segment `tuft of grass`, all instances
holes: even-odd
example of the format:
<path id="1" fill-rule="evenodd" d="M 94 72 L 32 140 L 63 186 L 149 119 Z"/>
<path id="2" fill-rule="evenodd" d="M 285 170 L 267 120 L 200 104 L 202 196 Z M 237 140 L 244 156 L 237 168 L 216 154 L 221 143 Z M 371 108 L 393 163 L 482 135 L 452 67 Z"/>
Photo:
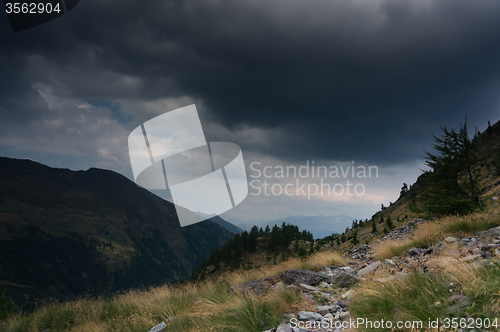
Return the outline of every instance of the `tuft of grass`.
<path id="1" fill-rule="evenodd" d="M 232 331 L 236 331 L 240 330 L 252 332 L 260 332 L 265 326 L 270 327 L 271 324 L 276 323 L 276 319 L 273 319 L 272 309 L 270 304 L 255 298 L 238 298 L 238 301 L 230 308 L 224 312 L 224 323 Z"/>
<path id="2" fill-rule="evenodd" d="M 405 240 L 388 240 L 382 243 L 373 246 L 373 250 L 374 256 L 378 259 L 392 258 L 392 257 L 401 255 L 409 249 L 415 246 L 415 242 L 406 238 Z"/>
<path id="3" fill-rule="evenodd" d="M 316 270 L 316 265 L 321 264 L 325 266 L 337 265 L 338 264 L 347 265 L 352 260 L 343 255 L 336 251 L 322 251 L 324 252 L 319 252 L 309 257 L 306 261 L 301 264 L 301 268 L 312 270 Z"/>

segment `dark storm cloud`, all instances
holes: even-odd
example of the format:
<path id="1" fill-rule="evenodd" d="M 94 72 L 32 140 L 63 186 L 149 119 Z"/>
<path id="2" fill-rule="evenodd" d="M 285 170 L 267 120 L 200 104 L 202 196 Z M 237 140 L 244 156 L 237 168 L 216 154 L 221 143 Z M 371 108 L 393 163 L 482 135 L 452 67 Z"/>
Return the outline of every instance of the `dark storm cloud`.
<path id="1" fill-rule="evenodd" d="M 279 129 L 282 137 L 273 144 L 254 146 L 239 142 L 245 149 L 289 159 L 314 158 L 396 163 L 418 159 L 441 125 L 456 126 L 468 113 L 471 125 L 498 120 L 500 72 L 500 2 L 494 1 L 336 1 L 96 1 L 86 0 L 66 15 L 45 25 L 16 34 L 10 33 L 5 16 L 0 23 L 1 64 L 0 103 L 4 120 L 14 121 L 43 116 L 34 105 L 38 99 L 33 83 L 47 83 L 67 97 L 89 100 L 150 100 L 188 96 L 203 103 L 205 117 L 235 131 L 248 127 L 271 131 Z M 139 110 L 133 116 L 137 123 L 148 119 Z M 218 133 L 208 130 L 207 137 L 217 137 Z"/>

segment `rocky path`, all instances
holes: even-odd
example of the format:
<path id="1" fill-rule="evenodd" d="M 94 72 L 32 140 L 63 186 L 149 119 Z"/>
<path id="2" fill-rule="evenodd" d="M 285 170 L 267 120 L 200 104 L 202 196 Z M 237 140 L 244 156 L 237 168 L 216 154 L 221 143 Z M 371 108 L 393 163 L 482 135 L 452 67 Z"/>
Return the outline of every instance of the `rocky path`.
<path id="1" fill-rule="evenodd" d="M 264 332 L 308 332 L 341 331 L 349 329 L 351 316 L 349 310 L 350 297 L 354 294 L 354 290 L 347 291 L 346 287 L 356 283 L 362 281 L 377 270 L 384 270 L 389 276 L 372 280 L 383 283 L 398 278 L 403 278 L 412 270 L 417 269 L 423 272 L 439 268 L 439 260 L 436 259 L 437 255 L 443 255 L 451 261 L 473 262 L 480 265 L 487 265 L 500 256 L 500 227 L 496 227 L 472 237 L 459 238 L 455 237 L 449 237 L 429 248 L 410 248 L 405 255 L 382 261 L 372 261 L 371 248 L 367 245 L 360 246 L 351 251 L 350 257 L 364 263 L 352 263 L 347 266 L 332 266 L 324 268 L 320 268 L 320 272 L 297 270 L 289 270 L 281 276 L 288 288 L 295 288 L 300 290 L 305 298 L 314 301 L 317 311 L 301 311 L 296 314 L 284 314 L 284 321 L 277 327 Z M 451 294 L 447 302 L 450 306 L 450 310 L 459 310 L 471 304 L 470 299 L 463 295 Z M 412 232 L 412 228 L 406 225 L 392 231 L 386 238 L 401 238 Z M 341 297 L 336 299 L 333 295 L 335 290 L 339 288 L 343 290 Z M 457 243 L 459 249 L 449 250 L 449 244 Z M 414 222 L 421 223 L 421 219 Z"/>
<path id="2" fill-rule="evenodd" d="M 403 278 L 410 272 L 416 269 L 422 272 L 440 270 L 438 255 L 451 261 L 476 263 L 482 265 L 487 265 L 500 256 L 500 227 L 496 227 L 472 237 L 461 238 L 455 237 L 449 237 L 438 243 L 428 248 L 410 248 L 404 255 L 381 261 L 374 261 L 369 245 L 361 245 L 350 252 L 350 257 L 356 261 L 344 266 L 324 266 L 319 264 L 314 268 L 319 272 L 296 269 L 288 270 L 279 277 L 275 276 L 265 277 L 260 280 L 248 282 L 231 288 L 235 292 L 251 292 L 258 296 L 262 295 L 273 289 L 280 287 L 297 290 L 301 292 L 306 304 L 303 310 L 296 313 L 287 313 L 283 315 L 283 321 L 279 326 L 263 332 L 338 332 L 350 329 L 351 316 L 349 310 L 349 304 L 355 291 L 347 288 L 372 276 L 375 271 L 382 270 L 387 277 L 372 279 L 376 282 L 385 283 L 397 278 Z M 470 305 L 471 301 L 465 296 L 457 294 L 450 294 L 448 301 L 451 307 L 458 310 Z M 412 232 L 412 227 L 406 225 L 392 231 L 385 238 L 393 239 L 405 237 Z M 166 324 L 161 324 L 151 329 L 151 332 L 160 332 L 166 330 Z M 450 250 L 451 244 L 458 244 L 454 249 Z M 420 219 L 414 223 L 422 223 Z"/>

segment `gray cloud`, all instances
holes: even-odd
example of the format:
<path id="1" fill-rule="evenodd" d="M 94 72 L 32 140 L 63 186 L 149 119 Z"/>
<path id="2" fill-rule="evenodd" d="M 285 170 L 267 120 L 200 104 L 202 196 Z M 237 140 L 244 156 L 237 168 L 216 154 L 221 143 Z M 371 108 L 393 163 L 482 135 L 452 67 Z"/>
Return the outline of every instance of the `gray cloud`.
<path id="1" fill-rule="evenodd" d="M 130 175 L 124 136 L 135 126 L 170 109 L 196 102 L 208 140 L 235 141 L 246 152 L 293 162 L 314 159 L 376 163 L 390 169 L 391 165 L 415 165 L 442 125 L 456 126 L 469 114 L 469 124 L 484 127 L 487 120 L 498 121 L 500 76 L 500 3 L 495 1 L 472 2 L 467 0 L 423 1 L 396 0 L 354 1 L 245 0 L 131 1 L 108 1 L 86 0 L 58 20 L 15 34 L 10 32 L 6 15 L 0 15 L 0 116 L 1 124 L 0 141 L 4 151 L 44 151 L 83 158 Z M 78 121 L 84 111 L 91 113 L 86 122 Z M 57 105 L 64 103 L 65 108 L 54 108 L 49 98 Z M 60 124 L 56 131 L 50 125 Z"/>

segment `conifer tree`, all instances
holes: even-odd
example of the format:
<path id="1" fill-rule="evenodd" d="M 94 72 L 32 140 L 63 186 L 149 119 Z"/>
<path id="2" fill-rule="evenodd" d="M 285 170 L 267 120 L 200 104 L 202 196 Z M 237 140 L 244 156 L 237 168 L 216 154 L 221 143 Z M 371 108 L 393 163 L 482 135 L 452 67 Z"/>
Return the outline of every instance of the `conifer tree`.
<path id="1" fill-rule="evenodd" d="M 357 245 L 359 242 L 357 238 L 358 230 L 356 229 L 353 234 L 351 241 L 353 245 Z"/>
<path id="2" fill-rule="evenodd" d="M 470 212 L 475 208 L 482 205 L 480 197 L 476 177 L 473 171 L 473 167 L 477 160 L 472 141 L 469 139 L 467 131 L 467 122 L 457 131 L 455 129 L 449 130 L 445 127 L 442 128 L 443 134 L 440 136 L 434 136 L 435 143 L 433 146 L 436 151 L 435 155 L 426 151 L 426 165 L 430 167 L 432 171 L 426 171 L 427 175 L 428 186 L 424 192 L 416 197 L 415 203 L 411 205 L 414 212 L 424 212 L 429 215 L 439 216 L 453 214 L 466 214 Z"/>
<path id="3" fill-rule="evenodd" d="M 253 226 L 249 235 L 248 242 L 248 250 L 251 252 L 255 252 L 256 250 L 257 243 L 257 239 L 259 235 L 259 231 L 257 226 Z"/>
<path id="4" fill-rule="evenodd" d="M 408 191 L 409 190 L 408 187 L 407 183 L 403 183 L 403 185 L 400 192 L 400 198 L 405 195 Z"/>
<path id="5" fill-rule="evenodd" d="M 394 227 L 394 226 L 391 219 L 389 215 L 388 214 L 386 221 L 386 225 L 388 229 L 388 230 L 392 230 Z"/>

